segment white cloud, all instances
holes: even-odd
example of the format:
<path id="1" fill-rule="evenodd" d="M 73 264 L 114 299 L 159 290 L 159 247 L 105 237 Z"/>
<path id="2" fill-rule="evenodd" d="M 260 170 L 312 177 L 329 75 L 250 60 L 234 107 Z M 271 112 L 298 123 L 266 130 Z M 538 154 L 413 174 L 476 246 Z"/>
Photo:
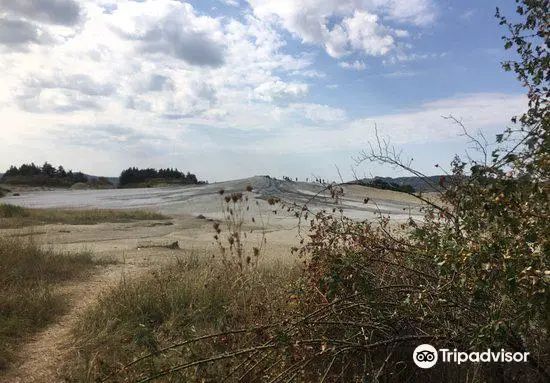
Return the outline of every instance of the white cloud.
<path id="1" fill-rule="evenodd" d="M 419 74 L 419 72 L 413 71 L 394 71 L 396 72 L 391 72 L 383 74 L 384 77 L 391 78 L 400 78 L 413 77 Z"/>
<path id="2" fill-rule="evenodd" d="M 316 70 L 297 70 L 290 72 L 291 75 L 309 78 L 325 78 L 326 74 L 320 71 Z"/>
<path id="3" fill-rule="evenodd" d="M 367 66 L 366 65 L 363 61 L 360 61 L 356 60 L 352 62 L 339 62 L 338 64 L 341 68 L 348 69 L 361 70 L 365 70 Z"/>
<path id="4" fill-rule="evenodd" d="M 434 3 L 430 0 L 380 0 L 374 2 L 384 9 L 390 19 L 402 23 L 407 23 L 419 26 L 425 26 L 434 22 L 437 15 L 437 9 Z"/>
<path id="5" fill-rule="evenodd" d="M 402 50 L 396 52 L 388 57 L 389 58 L 382 60 L 383 64 L 395 64 L 400 63 L 417 61 L 426 60 L 434 60 L 448 56 L 446 52 L 434 53 L 418 53 L 414 52 L 410 53 L 407 53 Z"/>
<path id="6" fill-rule="evenodd" d="M 273 27 L 252 16 L 246 16 L 243 22 L 227 18 L 223 24 L 220 19 L 199 14 L 190 4 L 167 0 L 136 2 L 119 2 L 116 7 L 111 7 L 103 0 L 85 2 L 81 8 L 82 23 L 63 33 L 72 37 L 57 45 L 44 49 L 33 41 L 34 37 L 25 38 L 30 45 L 30 52 L 12 51 L 4 55 L 0 67 L 3 74 L 4 87 L 0 92 L 0 107 L 7 108 L 21 107 L 20 112 L 51 113 L 65 126 L 70 126 L 68 113 L 78 111 L 89 114 L 90 120 L 109 116 L 110 123 L 119 124 L 133 114 L 146 115 L 150 118 L 196 118 L 228 115 L 227 110 L 237 104 L 246 105 L 251 93 L 259 100 L 273 102 L 288 97 L 301 97 L 307 93 L 308 85 L 302 81 L 283 81 L 279 75 L 285 73 L 306 78 L 321 78 L 324 74 L 311 68 L 312 59 L 307 56 L 293 56 L 280 52 L 285 42 Z"/>
<path id="7" fill-rule="evenodd" d="M 238 0 L 221 0 L 224 4 L 235 7 L 239 7 L 240 4 Z"/>
<path id="8" fill-rule="evenodd" d="M 325 47 L 327 53 L 334 58 L 338 58 L 344 56 L 349 53 L 348 48 L 349 41 L 347 32 L 343 26 L 339 25 L 335 25 L 332 30 L 329 31 L 327 30 L 323 39 L 323 43 Z"/>
<path id="9" fill-rule="evenodd" d="M 242 147 L 241 150 L 248 150 L 277 153 L 296 153 L 308 152 L 312 153 L 345 150 L 351 153 L 368 147 L 368 143 L 375 141 L 374 128 L 376 124 L 380 137 L 389 138 L 392 144 L 400 145 L 413 143 L 438 145 L 436 143 L 458 139 L 461 131 L 458 127 L 442 117 L 450 114 L 461 119 L 467 128 L 472 132 L 498 127 L 502 131 L 510 122 L 510 118 L 523 112 L 527 103 L 526 97 L 522 96 L 493 93 L 479 93 L 477 94 L 467 94 L 424 103 L 417 108 L 390 114 L 378 115 L 342 122 L 336 121 L 328 128 L 319 129 L 318 123 L 283 124 L 290 127 L 277 132 L 277 136 L 247 147 Z"/>
<path id="10" fill-rule="evenodd" d="M 138 48 L 140 52 L 155 54 L 166 54 L 180 59 L 191 65 L 217 67 L 223 65 L 225 58 L 225 48 L 223 31 L 219 20 L 208 16 L 199 16 L 191 5 L 186 3 L 176 3 L 164 1 L 152 2 L 144 2 L 141 9 L 136 7 L 129 7 L 125 4 L 116 10 L 116 14 L 131 10 L 139 13 L 135 14 L 129 13 L 121 19 L 122 23 L 112 24 L 111 28 L 118 31 L 126 39 L 132 41 L 139 41 Z M 159 6 L 155 10 L 151 8 Z M 142 13 L 148 11 L 152 13 Z"/>
<path id="11" fill-rule="evenodd" d="M 472 9 L 471 9 L 464 12 L 459 16 L 461 20 L 466 21 L 470 21 L 473 17 L 475 15 L 476 11 Z"/>
<path id="12" fill-rule="evenodd" d="M 283 122 L 320 124 L 342 122 L 347 120 L 347 115 L 345 110 L 326 105 L 307 103 L 295 103 L 289 105 L 287 107 L 275 109 L 272 115 L 279 121 Z"/>
<path id="13" fill-rule="evenodd" d="M 91 77 L 85 74 L 68 75 L 64 75 L 61 73 L 55 73 L 49 78 L 39 78 L 35 77 L 31 78 L 27 81 L 27 85 L 29 88 L 42 89 L 63 89 L 75 91 L 90 96 L 111 96 L 116 90 L 112 84 L 94 81 Z"/>
<path id="14" fill-rule="evenodd" d="M 525 102 L 522 97 L 493 94 L 466 95 L 423 104 L 411 110 L 359 118 L 347 114 L 346 83 L 338 83 L 340 72 L 314 63 L 326 63 L 312 48 L 319 47 L 340 60 L 338 64 L 343 68 L 362 70 L 368 65 L 367 56 L 383 56 L 387 62 L 397 63 L 440 57 L 435 54 L 411 53 L 411 46 L 399 41 L 408 37 L 409 26 L 420 27 L 433 23 L 437 10 L 431 1 L 411 0 L 283 0 L 277 1 L 251 0 L 252 10 L 242 10 L 238 17 L 212 17 L 184 2 L 168 0 L 124 1 L 106 0 L 78 1 L 78 14 L 69 12 L 62 17 L 15 4 L 10 7 L 0 9 L 2 19 L 16 22 L 0 24 L 0 71 L 3 77 L 0 92 L 0 128 L 4 145 L 0 153 L 0 169 L 16 162 L 48 160 L 92 172 L 115 175 L 125 166 L 168 166 L 176 158 L 183 158 L 192 166 L 203 166 L 195 171 L 217 173 L 193 157 L 199 152 L 214 158 L 222 151 L 240 152 L 243 158 L 252 152 L 268 156 L 361 149 L 372 134 L 374 122 L 397 143 L 447 140 L 457 133 L 439 115 L 451 113 L 464 117 L 468 126 L 477 129 L 505 123 L 511 115 L 520 113 Z M 281 26 L 307 45 L 286 44 L 287 34 L 281 31 Z M 224 162 L 234 167 L 229 155 Z M 229 142 L 228 136 L 239 138 Z"/>
<path id="15" fill-rule="evenodd" d="M 345 18 L 343 22 L 347 30 L 349 42 L 352 48 L 373 56 L 384 55 L 390 51 L 394 44 L 394 38 L 388 33 L 386 28 L 380 26 L 378 16 L 367 12 L 355 11 L 352 17 Z"/>
<path id="16" fill-rule="evenodd" d="M 409 32 L 405 30 L 397 29 L 396 29 L 392 31 L 395 35 L 396 36 L 401 38 L 408 37 L 410 36 Z"/>
<path id="17" fill-rule="evenodd" d="M 271 102 L 275 100 L 283 100 L 285 99 L 302 97 L 306 95 L 308 91 L 308 85 L 301 83 L 286 83 L 279 80 L 274 80 L 262 84 L 255 88 L 253 92 L 255 98 L 259 100 Z"/>
<path id="18" fill-rule="evenodd" d="M 372 56 L 385 55 L 395 47 L 395 41 L 393 35 L 400 38 L 409 36 L 405 29 L 393 29 L 381 22 L 381 17 L 406 25 L 424 26 L 433 22 L 436 16 L 436 9 L 431 0 L 392 0 L 388 1 L 374 0 L 280 0 L 276 2 L 268 0 L 248 0 L 256 16 L 271 23 L 276 23 L 280 25 L 305 43 L 321 45 L 331 57 L 339 58 L 353 51 L 359 51 Z"/>
<path id="19" fill-rule="evenodd" d="M 310 81 L 322 78 L 326 75 L 312 66 L 314 57 L 309 54 L 289 54 L 284 52 L 285 40 L 273 25 L 246 13 L 239 20 L 227 17 L 222 19 L 201 14 L 189 4 L 168 0 L 133 1 L 113 3 L 105 0 L 94 0 L 81 3 L 80 21 L 74 25 L 55 25 L 39 21 L 30 21 L 33 29 L 23 30 L 21 50 L 0 43 L 0 68 L 4 85 L 0 89 L 0 132 L 9 150 L 0 150 L 0 169 L 14 163 L 48 160 L 91 172 L 115 175 L 125 166 L 166 166 L 171 163 L 174 154 L 219 150 L 216 131 L 238 129 L 243 132 L 276 130 L 279 123 L 268 118 L 278 107 L 274 104 L 299 99 L 307 95 Z M 286 114 L 285 121 L 305 118 L 294 108 Z M 209 135 L 195 136 L 190 125 L 209 130 Z M 51 40 L 46 48 L 38 38 L 42 30 Z M 189 44 L 196 36 L 204 46 Z M 331 118 L 330 113 L 322 109 L 326 119 Z"/>
<path id="20" fill-rule="evenodd" d="M 29 44 L 51 44 L 53 40 L 48 31 L 42 28 L 35 23 L 23 20 L 13 20 L 0 18 L 0 45 L 18 50 L 27 50 Z"/>
<path id="21" fill-rule="evenodd" d="M 0 11 L 6 12 L 14 16 L 27 18 L 33 20 L 52 24 L 65 25 L 74 25 L 79 21 L 81 14 L 81 9 L 79 3 L 74 0 L 3 0 L 0 4 Z"/>

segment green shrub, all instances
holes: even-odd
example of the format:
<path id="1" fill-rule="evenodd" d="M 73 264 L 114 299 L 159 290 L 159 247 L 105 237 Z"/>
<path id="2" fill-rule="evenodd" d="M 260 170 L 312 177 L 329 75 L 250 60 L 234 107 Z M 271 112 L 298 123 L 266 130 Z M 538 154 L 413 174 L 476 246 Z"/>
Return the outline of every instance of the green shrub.
<path id="1" fill-rule="evenodd" d="M 29 215 L 28 211 L 27 211 L 22 207 L 14 205 L 8 204 L 0 204 L 0 218 L 26 217 L 30 216 Z"/>

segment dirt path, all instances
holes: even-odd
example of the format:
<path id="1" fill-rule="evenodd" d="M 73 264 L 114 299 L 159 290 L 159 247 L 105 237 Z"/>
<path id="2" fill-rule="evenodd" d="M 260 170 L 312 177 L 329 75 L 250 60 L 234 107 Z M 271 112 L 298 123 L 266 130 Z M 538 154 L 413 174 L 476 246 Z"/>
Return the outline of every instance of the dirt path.
<path id="1" fill-rule="evenodd" d="M 116 264 L 105 267 L 98 267 L 98 272 L 85 281 L 74 281 L 61 287 L 61 291 L 68 296 L 69 306 L 69 311 L 44 330 L 36 334 L 26 343 L 22 345 L 18 353 L 17 362 L 13 365 L 8 374 L 0 378 L 0 382 L 55 382 L 62 381 L 59 377 L 58 370 L 64 359 L 74 348 L 70 334 L 70 329 L 75 325 L 80 313 L 94 303 L 101 292 L 118 281 L 124 275 L 131 276 L 139 270 L 134 265 L 122 264 Z"/>
<path id="2" fill-rule="evenodd" d="M 57 249 L 64 251 L 90 250 L 98 260 L 105 257 L 116 259 L 119 263 L 106 266 L 98 266 L 90 278 L 68 282 L 60 287 L 61 292 L 67 295 L 70 308 L 66 314 L 59 317 L 48 327 L 32 336 L 20 346 L 16 359 L 6 374 L 0 377 L 0 382 L 42 382 L 49 383 L 62 382 L 59 372 L 63 363 L 76 350 L 70 332 L 82 313 L 97 301 L 98 296 L 110 286 L 116 285 L 123 277 L 134 277 L 173 260 L 177 257 L 183 257 L 196 250 L 200 255 L 207 251 L 213 251 L 211 223 L 191 217 L 177 217 L 172 226 L 152 226 L 146 222 L 123 224 L 103 224 L 84 226 L 52 225 L 42 226 L 37 237 Z M 289 251 L 289 246 L 297 241 L 293 231 L 280 229 L 267 235 L 270 246 L 264 250 L 266 258 L 280 261 Z M 143 241 L 162 244 L 178 241 L 181 249 L 151 248 L 138 248 Z M 0 234 L 21 235 L 21 233 L 4 230 Z"/>

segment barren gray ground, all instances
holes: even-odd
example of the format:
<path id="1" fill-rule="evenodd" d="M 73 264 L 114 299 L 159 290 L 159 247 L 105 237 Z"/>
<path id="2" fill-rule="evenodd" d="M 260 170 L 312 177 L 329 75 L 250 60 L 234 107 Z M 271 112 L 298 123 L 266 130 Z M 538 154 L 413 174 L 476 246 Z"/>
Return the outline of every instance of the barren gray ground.
<path id="1" fill-rule="evenodd" d="M 336 207 L 330 198 L 330 192 L 321 192 L 323 188 L 320 184 L 277 180 L 262 176 L 257 176 L 251 178 L 205 185 L 178 187 L 100 190 L 63 190 L 22 192 L 20 196 L 3 197 L 2 202 L 29 207 L 52 208 L 145 208 L 172 215 L 190 215 L 195 216 L 199 214 L 213 218 L 220 215 L 220 198 L 218 191 L 222 188 L 228 192 L 237 191 L 244 191 L 247 185 L 253 186 L 255 197 L 262 200 L 274 195 L 287 202 L 302 204 L 310 201 L 310 207 L 315 209 Z M 369 219 L 380 213 L 391 214 L 392 218 L 403 219 L 410 215 L 419 215 L 417 201 L 414 197 L 400 193 L 347 184 L 341 203 L 346 215 L 359 219 Z M 262 211 L 266 213 L 272 210 L 266 203 L 261 203 Z M 363 202 L 366 197 L 370 197 L 370 201 L 366 206 Z M 310 200 L 318 193 L 321 193 L 311 202 Z"/>

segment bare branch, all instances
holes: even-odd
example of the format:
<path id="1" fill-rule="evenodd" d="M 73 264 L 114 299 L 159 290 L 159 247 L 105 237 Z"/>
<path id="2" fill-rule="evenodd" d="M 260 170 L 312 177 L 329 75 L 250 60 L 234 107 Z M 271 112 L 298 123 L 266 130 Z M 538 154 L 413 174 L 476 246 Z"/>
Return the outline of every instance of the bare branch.
<path id="1" fill-rule="evenodd" d="M 346 183 L 345 182 L 337 165 L 335 165 L 336 169 L 340 179 L 341 183 L 342 184 Z"/>
<path id="2" fill-rule="evenodd" d="M 488 163 L 488 157 L 487 150 L 488 144 L 486 139 L 483 133 L 479 132 L 480 139 L 475 138 L 474 136 L 470 134 L 464 125 L 462 121 L 452 115 L 442 116 L 445 120 L 450 120 L 452 121 L 461 128 L 462 132 L 460 136 L 466 137 L 469 139 L 469 143 L 474 144 L 474 149 L 482 152 L 483 156 L 483 163 L 486 167 Z M 473 162 L 476 162 L 470 158 L 467 153 L 468 158 Z"/>

